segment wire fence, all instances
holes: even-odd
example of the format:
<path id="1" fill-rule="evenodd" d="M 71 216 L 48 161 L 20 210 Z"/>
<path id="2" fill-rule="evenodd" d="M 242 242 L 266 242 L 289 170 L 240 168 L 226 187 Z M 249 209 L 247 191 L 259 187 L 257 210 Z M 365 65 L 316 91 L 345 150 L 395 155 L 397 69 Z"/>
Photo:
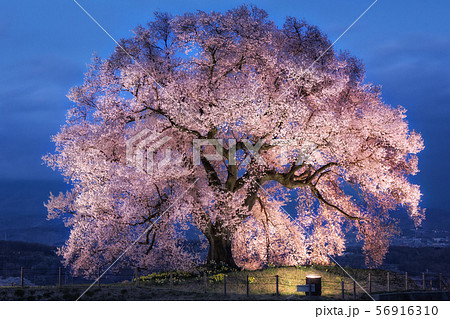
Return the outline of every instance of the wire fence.
<path id="1" fill-rule="evenodd" d="M 201 272 L 193 274 L 172 272 L 156 273 L 145 272 L 137 269 L 125 269 L 112 273 L 107 273 L 96 283 L 97 287 L 114 289 L 119 288 L 134 288 L 158 290 L 169 290 L 173 292 L 193 294 L 231 295 L 254 296 L 307 296 L 312 293 L 307 286 L 307 276 L 313 271 L 320 280 L 320 295 L 328 298 L 341 300 L 371 298 L 367 296 L 375 293 L 421 291 L 449 291 L 449 280 L 441 274 L 424 273 L 420 274 L 413 274 L 371 270 L 346 270 L 350 275 L 341 271 L 316 270 L 304 267 L 296 268 L 292 267 L 267 269 L 262 271 L 233 271 L 225 273 Z M 1 269 L 0 286 L 4 287 L 51 288 L 76 287 L 80 288 L 89 286 L 95 280 L 72 276 L 69 270 L 63 268 L 51 269 L 27 268 L 23 267 L 19 269 Z M 298 286 L 304 286 L 302 292 L 298 292 Z M 99 268 L 98 274 L 102 273 Z"/>
<path id="2" fill-rule="evenodd" d="M 62 267 L 56 268 L 46 268 L 23 267 L 19 268 L 4 268 L 0 269 L 0 286 L 68 286 L 92 283 L 94 276 L 87 278 L 80 276 L 74 276 L 70 270 Z M 101 282 L 108 284 L 131 281 L 135 280 L 135 271 L 131 269 L 122 269 L 118 271 L 105 274 L 101 279 Z M 96 275 L 99 276 L 100 269 L 98 269 Z"/>

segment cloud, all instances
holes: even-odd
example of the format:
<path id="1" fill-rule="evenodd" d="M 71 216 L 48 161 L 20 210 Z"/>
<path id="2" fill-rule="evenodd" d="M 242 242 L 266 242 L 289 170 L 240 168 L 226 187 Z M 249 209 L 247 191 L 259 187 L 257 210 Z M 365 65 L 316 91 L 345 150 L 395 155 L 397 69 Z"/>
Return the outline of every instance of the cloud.
<path id="1" fill-rule="evenodd" d="M 373 53 L 367 60 L 368 80 L 383 86 L 383 96 L 388 103 L 404 105 L 411 113 L 426 119 L 439 119 L 446 118 L 450 120 L 450 69 L 448 63 L 450 59 L 450 39 L 435 35 L 416 33 L 374 48 Z"/>
<path id="2" fill-rule="evenodd" d="M 47 109 L 56 110 L 60 107 L 61 99 L 64 99 L 69 89 L 74 83 L 74 79 L 79 79 L 84 70 L 80 69 L 79 65 L 60 57 L 51 55 L 47 55 L 33 58 L 23 61 L 18 61 L 7 67 L 3 67 L 2 74 L 8 74 L 0 80 L 0 111 L 10 113 L 21 112 L 38 111 Z M 37 104 L 41 105 L 39 109 L 34 108 Z"/>
<path id="3" fill-rule="evenodd" d="M 50 169 L 43 167 L 41 157 L 53 148 L 50 137 L 56 133 L 64 122 L 66 110 L 72 103 L 65 97 L 70 87 L 74 85 L 74 79 L 81 80 L 83 71 L 80 66 L 62 57 L 49 54 L 34 57 L 26 60 L 13 62 L 7 69 L 3 67 L 2 74 L 8 74 L 8 76 L 0 78 L 0 178 L 43 178 L 52 176 Z"/>

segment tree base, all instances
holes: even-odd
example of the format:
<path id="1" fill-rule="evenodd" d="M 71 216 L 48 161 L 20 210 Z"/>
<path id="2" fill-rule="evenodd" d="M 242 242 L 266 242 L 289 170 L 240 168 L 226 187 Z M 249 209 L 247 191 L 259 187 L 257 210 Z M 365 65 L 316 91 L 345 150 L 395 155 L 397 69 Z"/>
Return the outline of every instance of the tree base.
<path id="1" fill-rule="evenodd" d="M 207 259 L 206 263 L 208 266 L 223 267 L 223 266 L 235 269 L 239 269 L 234 260 L 232 254 L 231 244 L 231 240 L 225 238 L 220 236 L 212 236 L 208 237 L 209 243 L 209 247 Z"/>

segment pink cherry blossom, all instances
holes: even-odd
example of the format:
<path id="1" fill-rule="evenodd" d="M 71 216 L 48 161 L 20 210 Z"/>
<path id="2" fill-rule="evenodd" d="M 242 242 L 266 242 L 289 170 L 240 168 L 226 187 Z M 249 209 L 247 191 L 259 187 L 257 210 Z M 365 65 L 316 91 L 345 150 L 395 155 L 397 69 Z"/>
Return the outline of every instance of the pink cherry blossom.
<path id="1" fill-rule="evenodd" d="M 69 239 L 60 250 L 65 262 L 77 272 L 94 273 L 97 268 L 110 264 L 140 235 L 149 228 L 135 246 L 123 258 L 123 263 L 149 269 L 186 269 L 203 262 L 201 255 L 186 244 L 188 237 L 196 233 L 208 252 L 206 261 L 256 269 L 268 264 L 289 265 L 330 262 L 329 256 L 340 255 L 345 249 L 347 232 L 355 231 L 359 240 L 363 241 L 368 263 L 378 265 L 382 262 L 392 237 L 396 233 L 395 216 L 403 208 L 418 226 L 424 217 L 424 210 L 420 208 L 421 191 L 407 179 L 418 172 L 417 154 L 424 148 L 419 134 L 409 129 L 404 108 L 390 106 L 383 102 L 379 87 L 364 81 L 364 65 L 347 52 L 325 51 L 331 43 L 318 28 L 294 18 L 287 18 L 282 27 L 276 26 L 262 9 L 245 5 L 223 13 L 198 11 L 177 16 L 158 12 L 153 22 L 135 29 L 133 38 L 124 39 L 108 59 L 94 57 L 82 85 L 73 87 L 68 96 L 75 105 L 68 111 L 67 122 L 54 138 L 56 152 L 45 157 L 47 164 L 63 174 L 72 187 L 68 193 L 51 197 L 47 205 L 50 218 L 62 218 L 71 230 Z M 170 138 L 163 148 L 171 150 L 172 159 L 168 165 L 149 173 L 127 164 L 126 141 L 145 129 Z M 193 162 L 193 146 L 196 140 L 220 139 L 222 150 L 221 160 L 209 160 L 213 147 L 202 147 L 199 166 Z M 298 211 L 287 214 L 285 205 L 292 200 Z M 260 146 L 251 157 L 247 145 Z M 164 156 L 162 148 L 154 154 L 156 161 Z M 287 145 L 279 145 L 280 140 L 292 141 Z"/>

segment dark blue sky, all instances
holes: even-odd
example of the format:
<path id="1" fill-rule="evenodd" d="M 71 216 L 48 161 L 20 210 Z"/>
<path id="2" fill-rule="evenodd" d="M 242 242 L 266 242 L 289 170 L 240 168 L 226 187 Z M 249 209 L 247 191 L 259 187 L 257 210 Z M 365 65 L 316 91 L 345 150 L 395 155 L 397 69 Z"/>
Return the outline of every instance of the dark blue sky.
<path id="1" fill-rule="evenodd" d="M 41 156 L 55 149 L 49 137 L 56 133 L 63 122 L 70 103 L 65 96 L 71 86 L 81 83 L 86 66 L 95 50 L 102 57 L 107 57 L 114 49 L 115 43 L 71 0 L 37 1 L 4 1 L 0 15 L 0 29 L 1 49 L 0 70 L 2 75 L 0 81 L 0 182 L 10 180 L 49 180 L 60 179 L 59 174 L 42 165 Z M 410 127 L 422 133 L 427 148 L 419 156 L 421 172 L 413 181 L 422 185 L 424 196 L 424 207 L 446 209 L 446 203 L 449 195 L 450 165 L 449 141 L 450 137 L 450 24 L 448 18 L 450 11 L 450 2 L 445 0 L 421 1 L 379 0 L 373 7 L 335 46 L 339 49 L 345 49 L 364 60 L 367 72 L 367 81 L 383 85 L 383 98 L 391 105 L 401 104 L 406 108 Z M 157 10 L 179 13 L 200 9 L 206 11 L 223 11 L 241 5 L 242 1 L 86 1 L 78 1 L 116 39 L 130 36 L 133 28 L 139 24 L 144 24 L 153 18 L 153 12 Z M 317 25 L 334 41 L 373 1 L 360 0 L 324 1 L 279 0 L 275 1 L 258 1 L 252 2 L 268 12 L 271 19 L 281 26 L 286 15 L 304 18 L 310 23 Z"/>

